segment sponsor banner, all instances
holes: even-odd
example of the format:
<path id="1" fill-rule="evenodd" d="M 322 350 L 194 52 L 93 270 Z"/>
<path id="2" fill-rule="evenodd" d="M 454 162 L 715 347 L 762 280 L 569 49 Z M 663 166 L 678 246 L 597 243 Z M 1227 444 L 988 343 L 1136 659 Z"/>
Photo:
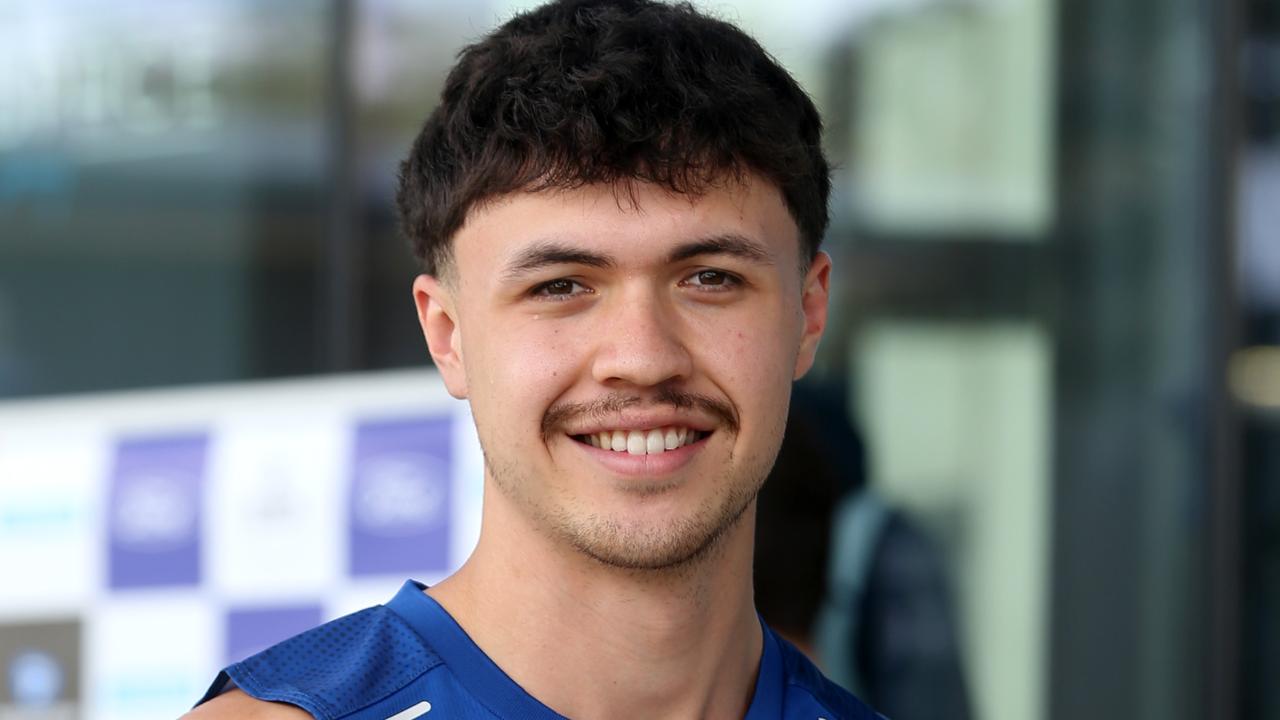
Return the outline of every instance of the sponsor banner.
<path id="1" fill-rule="evenodd" d="M 478 533 L 483 462 L 465 404 L 451 399 L 434 373 L 416 371 L 20 403 L 0 403 L 0 720 L 120 719 L 176 718 L 203 694 L 221 666 L 324 621 L 389 599 L 407 576 L 433 584 L 464 560 Z M 15 627 L 32 628 L 53 641 L 13 641 Z"/>
<path id="2" fill-rule="evenodd" d="M 215 678 L 223 652 L 222 611 L 216 611 L 199 597 L 186 597 L 174 591 L 162 591 L 157 593 L 131 594 L 129 599 L 115 598 L 99 607 L 89 621 L 88 641 L 86 645 L 88 682 L 86 694 L 96 720 L 172 720 L 187 711 L 202 695 Z"/>
<path id="3" fill-rule="evenodd" d="M 313 605 L 231 609 L 227 615 L 225 663 L 231 664 L 261 651 L 281 641 L 321 624 L 324 620 L 321 605 Z"/>
<path id="4" fill-rule="evenodd" d="M 469 405 L 465 402 L 455 402 L 453 408 L 453 440 L 451 460 L 454 481 L 451 519 L 453 544 L 451 562 L 445 573 L 450 574 L 462 565 L 473 551 L 479 539 L 482 511 L 485 472 L 483 455 Z M 432 582 L 429 576 L 416 578 L 426 582 Z"/>
<path id="5" fill-rule="evenodd" d="M 351 470 L 349 504 L 349 569 L 352 575 L 407 574 L 438 572 L 450 566 L 449 518 L 451 509 L 451 416 L 444 414 L 427 418 L 412 418 L 359 423 L 356 430 Z"/>
<path id="6" fill-rule="evenodd" d="M 72 720 L 80 715 L 81 624 L 78 620 L 17 624 L 0 624 L 0 719 L 49 720 Z"/>
<path id="7" fill-rule="evenodd" d="M 205 516 L 207 542 L 204 554 L 208 586 L 225 596 L 246 600 L 277 598 L 283 600 L 317 596 L 331 589 L 344 575 L 346 532 L 345 460 L 351 443 L 351 425 L 335 412 L 314 411 L 306 414 L 270 414 L 217 426 L 217 441 L 210 447 L 208 504 Z"/>
<path id="8" fill-rule="evenodd" d="M 0 617 L 54 612 L 73 614 L 96 593 L 102 582 L 101 520 L 102 480 L 107 451 L 106 444 L 65 432 L 61 438 L 53 432 L 19 437 L 0 431 L 0 542 Z"/>
<path id="9" fill-rule="evenodd" d="M 164 437 L 129 439 L 118 444 L 110 481 L 109 502 L 109 585 L 115 589 L 145 587 L 195 585 L 200 579 L 201 506 L 207 439 L 203 434 Z"/>

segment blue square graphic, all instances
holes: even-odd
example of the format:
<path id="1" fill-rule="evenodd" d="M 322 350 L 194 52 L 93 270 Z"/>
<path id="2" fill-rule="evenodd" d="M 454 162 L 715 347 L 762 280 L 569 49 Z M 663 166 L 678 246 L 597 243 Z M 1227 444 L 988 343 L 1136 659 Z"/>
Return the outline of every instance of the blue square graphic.
<path id="1" fill-rule="evenodd" d="M 451 497 L 451 451 L 452 417 L 437 417 L 361 423 L 357 426 L 349 495 L 350 561 L 349 569 L 352 575 L 404 574 L 448 570 Z"/>
<path id="2" fill-rule="evenodd" d="M 207 451 L 207 436 L 197 435 L 126 439 L 118 442 L 110 479 L 108 520 L 109 586 L 115 589 L 195 585 L 200 581 L 201 508 Z"/>

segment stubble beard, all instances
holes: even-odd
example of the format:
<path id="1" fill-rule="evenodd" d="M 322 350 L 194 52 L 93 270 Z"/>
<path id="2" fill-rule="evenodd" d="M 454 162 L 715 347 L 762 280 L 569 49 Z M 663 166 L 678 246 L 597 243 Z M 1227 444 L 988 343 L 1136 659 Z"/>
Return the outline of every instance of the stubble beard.
<path id="1" fill-rule="evenodd" d="M 528 490 L 534 487 L 545 487 L 546 483 L 521 471 L 518 465 L 504 462 L 484 451 L 486 466 L 498 489 L 530 516 L 534 526 L 545 532 L 552 540 L 604 566 L 619 570 L 651 574 L 686 572 L 711 557 L 724 539 L 741 521 L 760 490 L 773 462 L 757 462 L 736 471 L 728 469 L 712 482 L 728 491 L 710 497 L 694 512 L 658 525 L 629 524 L 619 518 L 599 515 L 577 506 L 548 506 Z M 658 485 L 645 494 L 658 494 L 669 489 Z"/>

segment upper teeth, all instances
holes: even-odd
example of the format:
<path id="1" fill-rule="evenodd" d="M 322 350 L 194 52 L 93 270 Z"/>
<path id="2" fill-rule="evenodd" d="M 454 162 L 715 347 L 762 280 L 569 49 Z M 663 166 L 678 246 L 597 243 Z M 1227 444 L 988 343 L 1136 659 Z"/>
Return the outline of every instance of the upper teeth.
<path id="1" fill-rule="evenodd" d="M 648 430 L 623 431 L 619 430 L 598 432 L 583 436 L 588 443 L 595 447 L 618 452 L 627 452 L 634 455 L 645 454 L 656 454 L 671 450 L 693 442 L 701 436 L 699 432 L 683 427 L 665 427 Z"/>

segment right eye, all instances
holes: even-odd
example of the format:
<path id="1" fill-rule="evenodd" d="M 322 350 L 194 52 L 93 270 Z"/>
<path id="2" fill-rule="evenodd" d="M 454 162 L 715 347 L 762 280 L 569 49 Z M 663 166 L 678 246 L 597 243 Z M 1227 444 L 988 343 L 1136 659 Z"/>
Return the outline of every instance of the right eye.
<path id="1" fill-rule="evenodd" d="M 565 278 L 560 278 L 536 285 L 532 290 L 530 294 L 538 298 L 553 300 L 567 300 L 592 291 L 576 281 Z"/>

